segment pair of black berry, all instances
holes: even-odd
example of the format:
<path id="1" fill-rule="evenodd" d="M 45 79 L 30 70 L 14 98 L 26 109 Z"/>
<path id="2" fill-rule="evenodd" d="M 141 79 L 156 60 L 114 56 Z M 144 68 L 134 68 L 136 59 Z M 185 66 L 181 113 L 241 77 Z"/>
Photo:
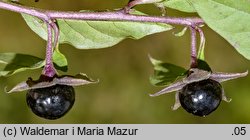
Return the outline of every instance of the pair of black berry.
<path id="1" fill-rule="evenodd" d="M 242 73 L 227 73 L 213 72 L 200 69 L 196 68 L 191 68 L 188 72 L 187 76 L 171 84 L 162 90 L 150 96 L 157 96 L 175 91 L 176 91 L 176 101 L 173 107 L 173 111 L 177 109 L 181 106 L 188 112 L 200 116 L 205 116 L 216 110 L 222 100 L 229 102 L 220 83 L 221 82 L 245 76 L 249 73 L 248 72 Z M 28 105 L 35 114 L 41 117 L 48 119 L 57 119 L 65 115 L 72 107 L 74 103 L 75 99 L 75 94 L 73 86 L 83 85 L 92 83 L 96 83 L 83 74 L 79 74 L 75 76 L 59 76 L 49 77 L 42 75 L 39 79 L 35 81 L 30 78 L 26 81 L 20 83 L 10 90 L 8 93 L 12 92 L 28 90 L 27 94 L 26 99 Z"/>

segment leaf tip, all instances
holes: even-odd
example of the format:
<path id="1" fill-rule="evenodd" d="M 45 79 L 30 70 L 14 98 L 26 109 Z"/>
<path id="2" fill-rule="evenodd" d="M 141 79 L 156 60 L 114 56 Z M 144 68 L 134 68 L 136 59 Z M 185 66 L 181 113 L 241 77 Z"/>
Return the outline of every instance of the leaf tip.
<path id="1" fill-rule="evenodd" d="M 160 60 L 155 59 L 149 54 L 148 53 L 148 57 L 150 61 L 153 65 L 156 65 L 162 63 Z"/>
<path id="2" fill-rule="evenodd" d="M 245 76 L 249 75 L 248 74 L 248 70 L 242 74 Z"/>
<path id="3" fill-rule="evenodd" d="M 172 34 L 177 37 L 181 37 L 182 36 L 186 33 L 187 29 L 187 27 L 184 27 L 181 31 L 176 33 L 174 31 Z"/>
<path id="4" fill-rule="evenodd" d="M 24 81 L 25 82 L 22 82 L 13 87 L 12 89 L 8 90 L 7 89 L 7 85 L 4 90 L 6 93 L 20 92 L 23 91 L 30 89 L 29 85 Z"/>
<path id="5" fill-rule="evenodd" d="M 154 97 L 157 96 L 155 92 L 154 94 L 149 94 L 150 97 Z"/>

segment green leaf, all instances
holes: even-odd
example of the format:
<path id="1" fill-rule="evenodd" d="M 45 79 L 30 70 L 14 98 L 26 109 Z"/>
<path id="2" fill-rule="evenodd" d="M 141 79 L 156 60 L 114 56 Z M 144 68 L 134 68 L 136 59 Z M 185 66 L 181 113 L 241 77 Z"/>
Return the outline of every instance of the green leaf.
<path id="1" fill-rule="evenodd" d="M 151 85 L 152 84 L 156 86 L 165 86 L 173 82 L 178 78 L 185 75 L 187 70 L 181 67 L 177 66 L 173 64 L 167 63 L 165 63 L 159 60 L 154 59 L 150 57 L 150 60 L 154 67 L 154 76 L 153 74 L 150 78 Z"/>
<path id="2" fill-rule="evenodd" d="M 148 35 L 165 31 L 172 29 L 172 26 L 166 24 L 152 23 L 127 22 L 123 21 L 95 21 L 73 20 L 68 20 L 58 19 L 57 22 L 60 30 L 60 34 L 59 43 L 66 43 L 70 44 L 79 49 L 96 49 L 110 47 L 114 45 L 127 38 L 138 39 Z M 30 28 L 41 37 L 46 40 L 47 33 L 46 24 L 41 20 L 29 15 L 21 14 Z M 143 15 L 143 13 L 137 11 L 132 14 L 138 14 Z"/>
<path id="3" fill-rule="evenodd" d="M 68 68 L 67 65 L 68 67 L 68 63 L 66 57 L 59 51 L 59 47 L 57 46 L 54 51 L 53 54 L 53 61 L 55 65 L 55 68 L 58 70 L 60 70 L 64 72 L 67 72 Z"/>
<path id="4" fill-rule="evenodd" d="M 248 59 L 250 59 L 250 45 L 249 47 L 250 41 L 250 1 L 248 0 L 188 0 L 191 2 L 198 13 L 210 28 L 211 28 L 219 34 L 224 38 L 241 54 Z"/>
<path id="5" fill-rule="evenodd" d="M 184 35 L 186 33 L 187 29 L 187 27 L 184 27 L 180 32 L 176 33 L 173 34 L 177 37 L 180 37 Z"/>
<path id="6" fill-rule="evenodd" d="M 199 59 L 205 61 L 205 42 L 206 44 L 205 36 L 200 33 L 200 43 L 197 57 Z"/>
<path id="7" fill-rule="evenodd" d="M 163 5 L 170 8 L 184 12 L 187 12 L 192 13 L 197 11 L 193 8 L 193 7 L 191 3 L 187 0 L 166 0 L 162 2 Z"/>
<path id="8" fill-rule="evenodd" d="M 0 53 L 0 65 L 4 65 L 5 66 L 3 70 L 0 70 L 0 76 L 10 76 L 16 73 L 28 70 L 32 70 L 40 68 L 44 66 L 44 64 L 45 64 L 43 59 L 33 56 L 24 54 L 8 53 Z"/>
<path id="9" fill-rule="evenodd" d="M 197 63 L 198 61 L 198 68 L 204 70 L 208 71 L 212 71 L 212 70 L 206 61 L 199 59 L 198 59 Z"/>

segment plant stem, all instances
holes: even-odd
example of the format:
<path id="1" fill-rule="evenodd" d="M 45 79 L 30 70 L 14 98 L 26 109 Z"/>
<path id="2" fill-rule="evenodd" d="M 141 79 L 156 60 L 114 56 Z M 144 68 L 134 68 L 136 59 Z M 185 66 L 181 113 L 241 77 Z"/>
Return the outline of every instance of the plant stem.
<path id="1" fill-rule="evenodd" d="M 52 44 L 53 37 L 52 32 L 53 26 L 51 26 L 55 23 L 51 23 L 51 24 L 47 22 L 46 21 L 47 25 L 47 34 L 48 38 L 47 40 L 46 55 L 45 64 L 42 74 L 49 77 L 53 77 L 56 73 L 56 71 L 54 67 L 52 57 L 53 59 L 53 44 L 52 46 L 53 42 Z"/>
<path id="2" fill-rule="evenodd" d="M 189 26 L 196 26 L 204 23 L 205 22 L 201 19 L 196 17 L 190 18 L 179 18 L 169 17 L 149 16 L 137 15 L 125 14 L 123 10 L 116 11 L 112 12 L 69 12 L 57 11 L 45 10 L 34 8 L 29 7 L 15 4 L 2 2 L 0 0 L 0 8 L 20 13 L 23 13 L 31 15 L 42 19 L 46 21 L 48 21 L 51 19 L 66 19 L 85 20 L 106 21 L 121 21 L 142 22 L 153 22 L 158 23 L 175 24 Z"/>
<path id="3" fill-rule="evenodd" d="M 191 35 L 191 66 L 189 67 L 193 68 L 197 68 L 197 51 L 196 48 L 197 50 L 196 45 L 197 42 L 195 41 L 197 40 L 196 36 L 196 32 L 195 28 L 190 26 L 189 29 L 190 27 Z"/>
<path id="4" fill-rule="evenodd" d="M 55 47 L 58 45 L 59 35 L 60 32 L 59 31 L 57 24 L 52 21 L 51 22 L 50 24 L 53 29 L 54 33 L 54 37 L 53 35 L 54 39 L 54 43 L 53 41 L 54 44 L 54 48 Z"/>
<path id="5" fill-rule="evenodd" d="M 205 56 L 204 52 L 205 48 L 205 36 L 202 30 L 198 27 L 195 29 L 199 32 L 200 38 L 200 44 L 198 54 L 197 58 L 198 56 L 198 59 L 203 60 L 205 60 Z"/>
<path id="6" fill-rule="evenodd" d="M 179 18 L 167 17 L 151 16 L 133 15 L 129 14 L 125 14 L 121 11 L 117 11 L 113 12 L 87 12 L 83 13 L 75 12 L 51 12 L 47 13 L 49 17 L 52 17 L 58 19 L 69 19 L 86 20 L 90 20 L 109 21 L 123 21 L 142 22 L 150 22 L 159 23 L 176 24 L 190 26 L 196 24 L 201 24 L 204 22 L 199 18 Z"/>
<path id="7" fill-rule="evenodd" d="M 8 10 L 19 13 L 23 13 L 35 16 L 40 18 L 46 21 L 50 20 L 49 19 L 49 18 L 45 13 L 38 9 L 24 6 L 13 3 L 9 3 L 0 1 L 0 8 L 3 9 Z"/>

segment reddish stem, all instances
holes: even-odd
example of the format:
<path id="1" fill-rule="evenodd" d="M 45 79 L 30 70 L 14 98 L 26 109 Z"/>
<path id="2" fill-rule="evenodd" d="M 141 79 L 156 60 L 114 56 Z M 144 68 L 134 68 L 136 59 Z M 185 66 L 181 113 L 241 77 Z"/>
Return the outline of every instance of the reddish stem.
<path id="1" fill-rule="evenodd" d="M 57 24 L 52 21 L 50 24 L 53 29 L 54 33 L 54 37 L 53 35 L 54 39 L 54 43 L 53 41 L 54 44 L 54 48 L 55 47 L 58 45 L 59 35 L 60 32 L 58 28 Z"/>
<path id="2" fill-rule="evenodd" d="M 192 18 L 179 18 L 169 17 L 149 16 L 137 15 L 125 14 L 123 10 L 111 12 L 68 12 L 58 11 L 44 10 L 36 8 L 31 8 L 26 6 L 18 5 L 13 3 L 9 3 L 1 2 L 0 0 L 0 8 L 20 13 L 23 13 L 38 17 L 46 21 L 48 21 L 52 19 L 69 19 L 84 20 L 111 21 L 121 21 L 142 22 L 151 22 L 160 23 L 175 24 L 189 26 L 199 25 L 204 23 L 205 22 L 201 19 L 196 17 Z"/>
<path id="3" fill-rule="evenodd" d="M 53 37 L 52 32 L 53 27 L 52 25 L 54 24 L 51 24 L 47 22 L 46 21 L 47 25 L 47 34 L 48 38 L 47 40 L 46 55 L 45 64 L 42 74 L 49 77 L 53 77 L 56 73 L 56 71 L 54 67 L 52 57 L 53 59 L 53 44 L 52 46 L 53 42 L 52 44 Z"/>
<path id="4" fill-rule="evenodd" d="M 193 68 L 197 68 L 197 64 L 198 66 L 197 61 L 197 50 L 196 46 L 197 40 L 196 35 L 196 31 L 194 27 L 189 27 L 191 32 L 191 66 L 189 67 Z"/>

